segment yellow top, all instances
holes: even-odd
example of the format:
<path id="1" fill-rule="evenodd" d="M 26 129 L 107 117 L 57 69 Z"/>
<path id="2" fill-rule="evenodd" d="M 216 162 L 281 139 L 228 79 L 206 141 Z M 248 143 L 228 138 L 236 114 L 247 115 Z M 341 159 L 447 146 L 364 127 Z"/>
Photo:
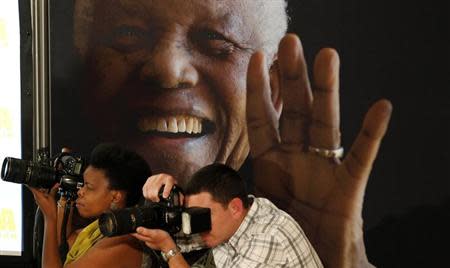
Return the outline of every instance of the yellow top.
<path id="1" fill-rule="evenodd" d="M 73 245 L 69 251 L 67 255 L 66 260 L 64 266 L 76 260 L 84 254 L 88 250 L 98 241 L 104 236 L 100 232 L 98 220 L 96 220 L 83 229 L 79 234 L 76 239 Z"/>

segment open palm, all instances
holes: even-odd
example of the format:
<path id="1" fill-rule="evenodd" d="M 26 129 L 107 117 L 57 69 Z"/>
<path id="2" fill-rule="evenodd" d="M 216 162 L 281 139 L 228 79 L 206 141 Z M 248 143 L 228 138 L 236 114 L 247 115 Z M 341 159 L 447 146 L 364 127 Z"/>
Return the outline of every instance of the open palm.
<path id="1" fill-rule="evenodd" d="M 339 106 L 339 57 L 334 49 L 322 49 L 316 57 L 313 71 L 314 79 L 311 87 L 301 45 L 297 36 L 289 34 L 280 43 L 277 61 L 269 72 L 263 53 L 257 52 L 251 58 L 248 71 L 247 120 L 251 156 L 253 160 L 255 188 L 257 192 L 270 198 L 279 206 L 289 212 L 298 220 L 326 267 L 360 267 L 369 264 L 364 249 L 361 217 L 364 193 L 368 178 L 382 138 L 386 131 L 392 109 L 389 101 L 381 100 L 373 105 L 366 116 L 360 133 L 344 159 L 327 158 L 308 151 L 309 146 L 322 149 L 332 150 L 340 147 Z"/>

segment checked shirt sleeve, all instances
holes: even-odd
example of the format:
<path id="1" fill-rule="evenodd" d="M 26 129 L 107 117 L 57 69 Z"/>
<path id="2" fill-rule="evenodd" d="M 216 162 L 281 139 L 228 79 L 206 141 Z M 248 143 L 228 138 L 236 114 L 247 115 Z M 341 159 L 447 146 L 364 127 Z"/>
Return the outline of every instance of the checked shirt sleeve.
<path id="1" fill-rule="evenodd" d="M 316 260 L 313 252 L 311 252 L 310 246 L 304 238 L 300 236 L 296 238 L 286 239 L 282 237 L 276 237 L 272 235 L 264 235 L 262 234 L 255 237 L 246 245 L 240 248 L 241 250 L 226 267 L 249 268 L 290 267 L 310 267 L 312 268 L 323 267 L 320 262 Z"/>

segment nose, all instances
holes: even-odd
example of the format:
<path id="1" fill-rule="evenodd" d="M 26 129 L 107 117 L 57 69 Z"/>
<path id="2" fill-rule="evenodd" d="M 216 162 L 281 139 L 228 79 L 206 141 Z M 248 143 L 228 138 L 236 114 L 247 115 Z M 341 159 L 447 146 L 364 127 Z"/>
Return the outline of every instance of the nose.
<path id="1" fill-rule="evenodd" d="M 198 73 L 196 69 L 192 64 L 192 55 L 190 55 L 189 50 L 186 43 L 178 40 L 163 40 L 153 50 L 140 71 L 140 79 L 149 82 L 154 83 L 159 87 L 167 89 L 182 88 L 189 88 L 195 86 L 198 81 Z"/>
<path id="2" fill-rule="evenodd" d="M 78 198 L 82 197 L 84 194 L 84 186 L 80 188 L 77 192 L 77 194 Z"/>

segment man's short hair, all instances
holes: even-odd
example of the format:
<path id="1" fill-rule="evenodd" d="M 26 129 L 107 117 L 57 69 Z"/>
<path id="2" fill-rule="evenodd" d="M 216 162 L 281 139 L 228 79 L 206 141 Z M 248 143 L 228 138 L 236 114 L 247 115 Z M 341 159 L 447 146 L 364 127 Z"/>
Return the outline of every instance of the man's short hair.
<path id="1" fill-rule="evenodd" d="M 134 152 L 126 149 L 116 144 L 110 143 L 103 143 L 96 146 L 93 150 L 90 157 L 89 165 L 95 168 L 103 170 L 109 181 L 109 188 L 115 190 L 123 190 L 127 193 L 126 198 L 126 206 L 132 206 L 138 203 L 139 200 L 142 195 L 142 188 L 149 176 L 151 176 L 151 170 L 148 164 L 141 156 Z"/>
<path id="2" fill-rule="evenodd" d="M 242 177 L 233 169 L 223 164 L 217 163 L 212 164 L 202 168 L 193 174 L 186 186 L 184 190 L 185 195 L 194 195 L 202 192 L 206 192 L 210 193 L 214 201 L 218 202 L 226 207 L 233 198 L 237 198 L 241 199 L 245 208 L 248 208 L 250 204 L 248 196 L 248 192 L 246 184 Z"/>

